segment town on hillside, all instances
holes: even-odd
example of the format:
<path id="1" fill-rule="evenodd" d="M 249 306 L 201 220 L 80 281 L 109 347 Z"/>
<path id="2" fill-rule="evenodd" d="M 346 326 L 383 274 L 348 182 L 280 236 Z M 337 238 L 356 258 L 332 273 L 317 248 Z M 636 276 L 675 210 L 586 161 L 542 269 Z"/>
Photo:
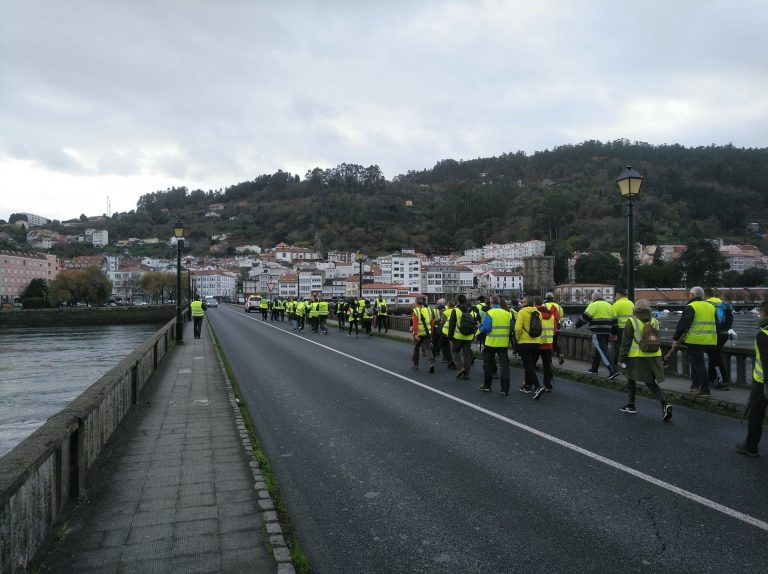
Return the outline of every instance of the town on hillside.
<path id="1" fill-rule="evenodd" d="M 556 285 L 554 256 L 546 255 L 546 243 L 540 239 L 522 242 L 493 243 L 447 255 L 427 255 L 412 247 L 404 247 L 397 252 L 378 255 L 361 251 L 321 251 L 279 243 L 273 246 L 237 245 L 233 256 L 223 255 L 213 248 L 207 256 L 184 255 L 182 244 L 181 272 L 190 291 L 225 302 L 242 303 L 250 295 L 284 299 L 317 295 L 328 300 L 352 297 L 371 299 L 381 296 L 393 305 L 411 305 L 420 294 L 430 301 L 455 298 L 460 292 L 473 299 L 481 295 L 498 294 L 515 301 L 525 293 L 543 295 L 551 291 L 557 300 L 565 304 L 585 304 L 595 290 L 612 301 L 615 285 L 608 282 L 576 282 L 578 262 L 586 253 L 574 253 L 567 262 L 567 279 Z M 5 306 L 19 306 L 27 288 L 35 278 L 52 283 L 62 272 L 95 267 L 109 280 L 111 291 L 107 300 L 116 304 L 142 304 L 166 301 L 172 297 L 172 286 L 159 293 L 151 290 L 143 279 L 149 274 L 164 273 L 176 277 L 177 259 L 128 256 L 132 246 L 163 242 L 175 249 L 177 238 L 133 238 L 113 242 L 125 255 L 106 254 L 60 258 L 47 252 L 57 241 L 84 242 L 103 247 L 110 244 L 107 231 L 81 222 L 78 234 L 62 236 L 46 228 L 47 218 L 26 213 L 27 219 L 13 223 L 27 231 L 26 248 L 2 249 L 0 260 L 0 296 Z M 718 242 L 719 250 L 727 269 L 737 272 L 768 269 L 768 259 L 754 245 L 728 245 Z M 678 260 L 686 249 L 685 245 L 635 245 L 638 267 Z M 637 298 L 647 298 L 656 304 L 683 302 L 687 292 L 681 288 L 660 289 L 637 289 Z M 761 289 L 732 288 L 723 290 L 723 295 L 733 300 L 755 301 L 766 295 Z M 622 265 L 621 254 L 615 253 L 616 265 Z"/>

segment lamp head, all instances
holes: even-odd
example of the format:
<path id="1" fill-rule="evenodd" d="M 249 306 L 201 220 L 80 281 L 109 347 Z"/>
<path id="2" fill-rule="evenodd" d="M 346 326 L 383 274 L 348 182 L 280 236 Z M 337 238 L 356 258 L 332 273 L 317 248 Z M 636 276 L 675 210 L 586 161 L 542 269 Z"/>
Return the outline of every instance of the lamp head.
<path id="1" fill-rule="evenodd" d="M 179 219 L 178 218 L 173 228 L 175 238 L 183 238 L 184 232 L 184 227 L 183 222 Z"/>
<path id="2" fill-rule="evenodd" d="M 638 172 L 631 167 L 633 166 L 627 166 L 624 172 L 621 173 L 616 179 L 618 185 L 622 196 L 629 198 L 639 194 L 643 180 L 643 176 Z"/>

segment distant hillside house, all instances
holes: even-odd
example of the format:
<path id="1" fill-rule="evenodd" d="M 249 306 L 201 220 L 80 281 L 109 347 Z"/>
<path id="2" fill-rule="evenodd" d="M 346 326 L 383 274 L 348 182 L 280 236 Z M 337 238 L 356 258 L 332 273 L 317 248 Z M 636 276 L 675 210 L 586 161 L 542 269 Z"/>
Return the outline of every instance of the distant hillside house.
<path id="1" fill-rule="evenodd" d="M 0 250 L 0 300 L 5 303 L 12 302 L 22 295 L 33 279 L 43 279 L 50 282 L 55 278 L 58 272 L 58 261 L 55 255 L 5 250 Z"/>
<path id="2" fill-rule="evenodd" d="M 211 204 L 208 208 L 209 211 L 220 211 L 224 210 L 224 205 L 220 203 L 213 203 L 215 204 Z"/>
<path id="3" fill-rule="evenodd" d="M 96 247 L 103 247 L 108 245 L 108 230 L 99 230 L 91 228 L 85 229 L 85 240 L 90 242 Z"/>
<path id="4" fill-rule="evenodd" d="M 281 243 L 274 247 L 274 255 L 276 261 L 285 261 L 291 263 L 298 261 L 317 261 L 322 259 L 321 254 L 311 249 L 289 246 L 283 243 Z"/>
<path id="5" fill-rule="evenodd" d="M 25 215 L 30 226 L 37 227 L 46 225 L 51 221 L 44 217 L 34 214 L 25 212 L 21 215 Z"/>

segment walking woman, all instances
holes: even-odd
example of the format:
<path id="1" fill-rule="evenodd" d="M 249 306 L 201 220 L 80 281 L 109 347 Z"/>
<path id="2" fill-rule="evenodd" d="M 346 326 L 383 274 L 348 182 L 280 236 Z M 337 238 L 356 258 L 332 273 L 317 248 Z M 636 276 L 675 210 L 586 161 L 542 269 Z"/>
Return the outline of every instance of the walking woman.
<path id="1" fill-rule="evenodd" d="M 648 338 L 644 336 L 646 328 L 650 326 L 658 333 L 659 325 L 657 320 L 652 317 L 650 303 L 646 298 L 635 303 L 634 315 L 626 322 L 619 352 L 619 364 L 624 368 L 627 381 L 628 404 L 620 409 L 623 413 L 636 414 L 635 398 L 637 381 L 644 382 L 655 398 L 660 402 L 663 420 L 668 422 L 672 417 L 672 408 L 665 400 L 658 384 L 664 381 L 664 375 L 661 350 L 658 344 L 654 345 L 656 350 L 649 346 Z"/>

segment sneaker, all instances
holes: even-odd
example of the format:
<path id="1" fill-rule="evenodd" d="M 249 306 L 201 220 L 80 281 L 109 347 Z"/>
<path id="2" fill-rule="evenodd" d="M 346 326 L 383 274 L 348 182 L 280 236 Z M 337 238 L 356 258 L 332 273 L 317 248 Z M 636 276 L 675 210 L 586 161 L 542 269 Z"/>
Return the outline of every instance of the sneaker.
<path id="1" fill-rule="evenodd" d="M 509 394 L 509 393 L 504 391 L 500 391 L 499 394 L 503 396 L 508 396 Z"/>
<path id="2" fill-rule="evenodd" d="M 559 365 L 563 365 L 565 361 L 564 357 L 561 354 L 559 357 Z"/>
<path id="3" fill-rule="evenodd" d="M 747 449 L 746 443 L 739 443 L 736 447 L 736 451 L 741 454 L 751 457 L 760 457 L 759 453 L 756 451 L 751 451 Z"/>
<path id="4" fill-rule="evenodd" d="M 412 370 L 418 370 L 418 365 L 416 364 L 412 364 L 411 367 Z"/>
<path id="5" fill-rule="evenodd" d="M 462 368 L 457 371 L 456 377 L 457 379 L 461 379 L 464 375 L 465 374 L 465 370 Z"/>
<path id="6" fill-rule="evenodd" d="M 520 392 L 522 392 L 526 394 L 531 394 L 533 391 L 532 387 L 525 385 L 524 385 L 519 388 Z"/>
<path id="7" fill-rule="evenodd" d="M 547 385 L 545 384 L 544 386 L 545 392 L 549 392 L 548 393 L 553 391 L 553 386 L 551 385 Z"/>
<path id="8" fill-rule="evenodd" d="M 593 374 L 598 374 L 598 371 L 597 370 L 589 369 L 588 368 L 587 372 Z"/>
<path id="9" fill-rule="evenodd" d="M 636 410 L 635 405 L 629 404 L 628 404 L 623 407 L 620 408 L 620 411 L 625 413 L 632 414 L 636 414 Z"/>
<path id="10" fill-rule="evenodd" d="M 483 385 L 479 387 L 479 390 L 485 392 L 490 392 L 491 390 L 491 388 L 484 385 Z"/>
<path id="11" fill-rule="evenodd" d="M 612 373 L 607 377 L 609 380 L 613 380 L 620 376 L 620 372 L 616 371 Z"/>
<path id="12" fill-rule="evenodd" d="M 431 374 L 433 374 L 435 372 L 435 368 L 434 365 L 431 365 L 429 368 L 428 372 Z"/>
<path id="13" fill-rule="evenodd" d="M 539 400 L 544 393 L 545 392 L 545 387 L 539 387 L 533 394 L 532 398 L 534 399 L 532 400 Z"/>
<path id="14" fill-rule="evenodd" d="M 672 406 L 668 404 L 667 404 L 663 406 L 663 421 L 667 421 L 671 420 L 672 416 Z"/>

